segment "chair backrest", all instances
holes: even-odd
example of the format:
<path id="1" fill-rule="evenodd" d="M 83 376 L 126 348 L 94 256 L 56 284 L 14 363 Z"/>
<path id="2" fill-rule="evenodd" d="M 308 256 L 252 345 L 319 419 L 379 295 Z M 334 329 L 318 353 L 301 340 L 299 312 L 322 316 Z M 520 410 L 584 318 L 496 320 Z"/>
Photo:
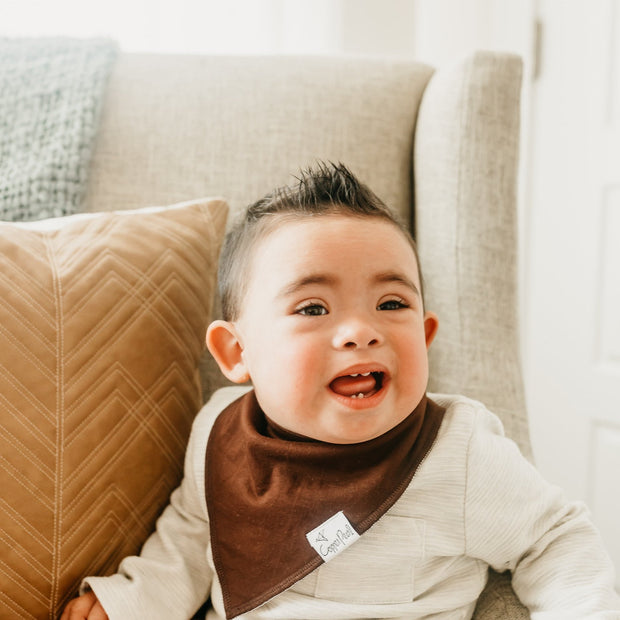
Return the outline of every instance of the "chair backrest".
<path id="1" fill-rule="evenodd" d="M 120 54 L 112 73 L 103 110 L 100 131 L 90 171 L 87 210 L 103 210 L 169 203 L 205 195 L 223 195 L 236 212 L 277 186 L 292 181 L 291 174 L 318 159 L 343 161 L 372 186 L 377 193 L 404 216 L 410 217 L 412 200 L 412 151 L 417 109 L 433 69 L 420 63 L 355 58 L 187 56 Z"/>
<path id="2" fill-rule="evenodd" d="M 508 433 L 530 454 L 518 353 L 516 302 L 516 178 L 518 151 L 521 63 L 516 57 L 493 53 L 479 53 L 452 67 L 436 70 L 414 61 L 340 57 L 206 57 L 121 54 L 110 79 L 89 178 L 86 209 L 94 211 L 168 204 L 207 195 L 224 196 L 235 213 L 277 185 L 291 182 L 291 174 L 319 159 L 344 162 L 415 228 L 425 274 L 428 304 L 440 317 L 440 332 L 431 350 L 432 391 L 457 392 L 481 399 L 502 417 Z M 205 377 L 209 390 L 220 383 L 211 367 Z"/>

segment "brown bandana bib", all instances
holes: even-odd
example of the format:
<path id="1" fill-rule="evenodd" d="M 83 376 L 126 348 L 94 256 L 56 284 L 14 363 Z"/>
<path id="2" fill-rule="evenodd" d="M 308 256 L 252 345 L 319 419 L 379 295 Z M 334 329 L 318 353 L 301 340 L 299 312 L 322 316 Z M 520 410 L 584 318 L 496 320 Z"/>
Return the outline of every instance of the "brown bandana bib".
<path id="1" fill-rule="evenodd" d="M 214 563 L 220 582 L 227 619 L 255 608 L 288 588 L 324 562 L 306 538 L 307 534 L 341 511 L 358 534 L 363 534 L 394 504 L 408 486 L 418 466 L 429 450 L 438 432 L 445 410 L 426 397 L 404 421 L 380 437 L 359 444 L 341 445 L 321 442 L 291 434 L 269 421 L 259 407 L 255 394 L 251 391 L 227 407 L 216 419 L 207 443 L 205 486 Z"/>

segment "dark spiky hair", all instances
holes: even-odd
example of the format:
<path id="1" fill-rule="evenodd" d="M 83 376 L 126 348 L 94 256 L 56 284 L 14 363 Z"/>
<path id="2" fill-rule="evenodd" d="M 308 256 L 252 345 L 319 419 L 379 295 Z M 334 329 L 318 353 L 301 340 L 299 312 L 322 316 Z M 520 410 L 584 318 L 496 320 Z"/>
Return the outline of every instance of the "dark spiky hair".
<path id="1" fill-rule="evenodd" d="M 422 281 L 416 245 L 409 231 L 379 197 L 367 186 L 359 181 L 343 163 L 318 162 L 315 166 L 301 171 L 294 184 L 277 188 L 248 207 L 244 214 L 233 226 L 225 239 L 220 257 L 218 279 L 223 318 L 229 321 L 235 321 L 240 313 L 242 300 L 247 290 L 251 256 L 257 242 L 273 230 L 276 224 L 305 217 L 339 214 L 356 217 L 372 217 L 391 222 L 406 238 L 416 255 L 421 287 Z"/>
<path id="2" fill-rule="evenodd" d="M 340 211 L 339 206 L 344 212 L 362 215 L 376 215 L 380 212 L 393 215 L 382 201 L 365 185 L 360 182 L 347 167 L 340 163 L 338 164 L 319 162 L 315 167 L 301 170 L 299 176 L 295 176 L 297 183 L 276 189 L 249 207 L 246 215 L 248 219 L 258 219 L 267 214 L 288 213 L 292 212 L 311 215 L 335 211 Z"/>

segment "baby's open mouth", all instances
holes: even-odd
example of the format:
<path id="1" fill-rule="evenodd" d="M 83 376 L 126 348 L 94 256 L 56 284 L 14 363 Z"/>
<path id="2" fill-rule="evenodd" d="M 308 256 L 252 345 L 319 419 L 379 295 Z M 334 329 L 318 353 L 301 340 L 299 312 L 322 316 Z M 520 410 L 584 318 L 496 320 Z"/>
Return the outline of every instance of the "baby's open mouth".
<path id="1" fill-rule="evenodd" d="M 379 371 L 374 372 L 369 372 L 358 374 L 357 373 L 338 377 L 330 383 L 331 390 L 340 395 L 351 398 L 367 398 L 377 393 L 383 385 L 384 373 Z"/>

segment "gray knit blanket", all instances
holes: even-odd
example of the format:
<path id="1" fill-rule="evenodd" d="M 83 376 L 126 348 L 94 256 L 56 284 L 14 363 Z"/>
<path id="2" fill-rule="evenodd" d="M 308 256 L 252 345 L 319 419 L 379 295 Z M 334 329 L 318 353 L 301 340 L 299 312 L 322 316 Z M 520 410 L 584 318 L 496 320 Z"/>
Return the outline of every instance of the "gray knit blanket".
<path id="1" fill-rule="evenodd" d="M 107 79 L 117 53 L 116 45 L 107 40 L 49 39 L 0 39 L 0 220 L 24 221 L 65 215 L 80 211 L 87 179 L 87 174 Z"/>

